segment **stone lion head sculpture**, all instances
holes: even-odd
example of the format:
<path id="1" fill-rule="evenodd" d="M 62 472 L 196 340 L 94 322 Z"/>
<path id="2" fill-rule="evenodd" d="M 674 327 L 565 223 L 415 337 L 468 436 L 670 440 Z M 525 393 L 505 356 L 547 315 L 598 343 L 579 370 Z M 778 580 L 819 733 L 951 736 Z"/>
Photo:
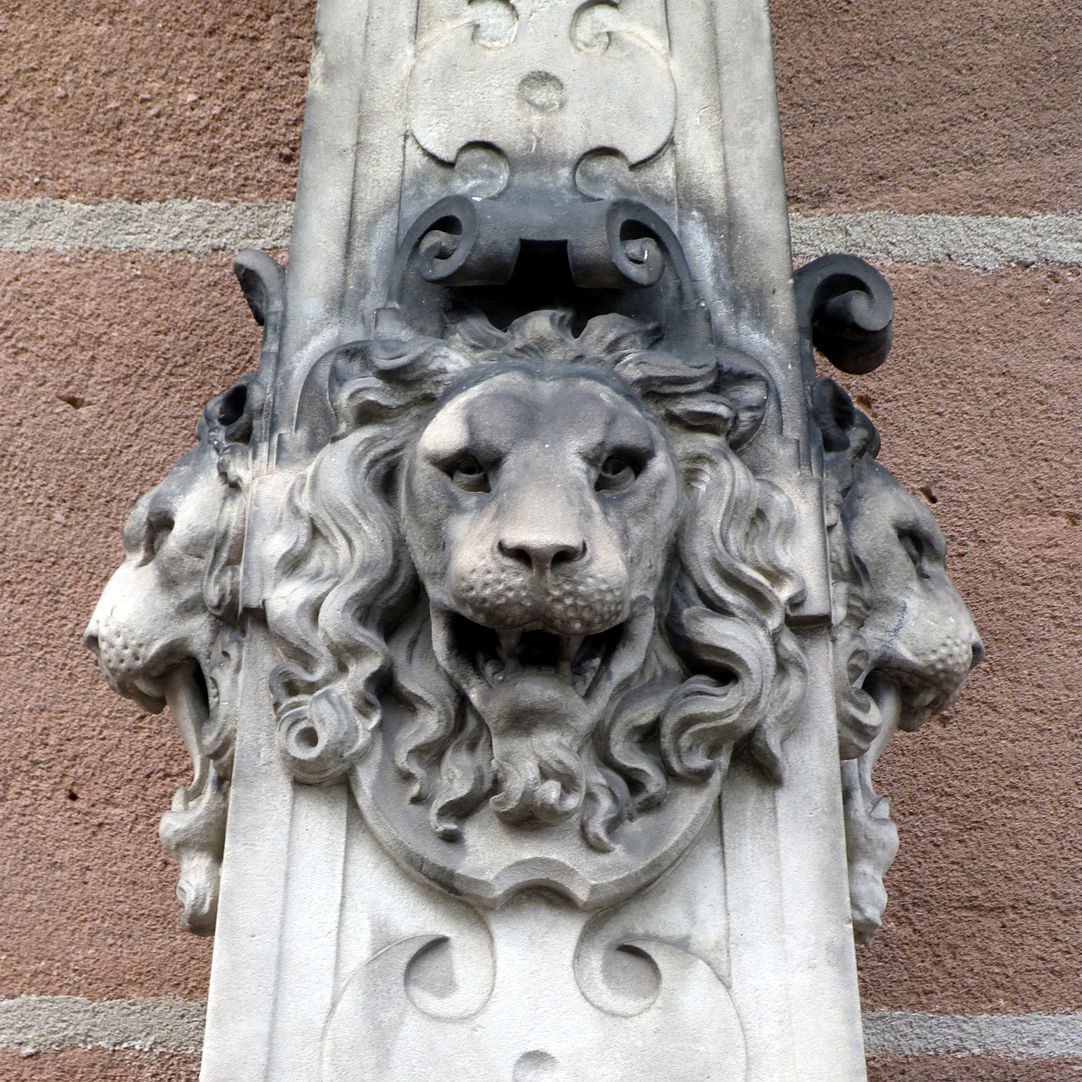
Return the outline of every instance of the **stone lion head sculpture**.
<path id="1" fill-rule="evenodd" d="M 239 658 L 235 627 L 239 603 L 239 566 L 245 531 L 248 444 L 261 399 L 260 387 L 250 376 L 208 403 L 197 429 L 197 445 L 134 508 L 123 531 L 125 559 L 106 585 L 83 637 L 112 688 L 154 714 L 169 706 L 193 763 L 194 781 L 176 794 L 159 827 L 163 844 L 177 858 L 181 871 L 177 889 L 184 926 L 201 934 L 214 931 L 233 739 L 232 716 L 221 702 L 234 698 L 232 685 Z"/>
<path id="2" fill-rule="evenodd" d="M 909 493 L 876 459 L 880 442 L 874 426 L 835 382 L 823 379 L 816 387 L 816 415 L 825 440 L 828 536 L 838 620 L 834 630 L 839 733 L 852 917 L 857 941 L 868 943 L 881 924 L 887 901 L 883 878 L 898 850 L 898 832 L 890 816 L 890 802 L 875 791 L 872 774 L 877 760 L 897 729 L 912 730 L 952 705 L 984 651 L 973 620 L 946 572 L 946 543 L 927 505 Z"/>
<path id="3" fill-rule="evenodd" d="M 826 450 L 828 532 L 837 611 L 842 614 L 837 636 L 843 698 L 841 715 L 843 754 L 848 758 L 864 752 L 882 724 L 873 692 L 887 683 L 898 697 L 898 727 L 914 731 L 927 719 L 949 708 L 958 696 L 972 668 L 983 658 L 983 646 L 967 608 L 946 572 L 946 542 L 928 506 L 908 492 L 877 459 L 880 438 L 870 420 L 854 406 L 847 393 L 831 380 L 822 380 L 817 388 L 817 412 Z"/>
<path id="4" fill-rule="evenodd" d="M 273 677 L 281 747 L 296 777 L 313 783 L 336 777 L 365 755 L 374 733 L 394 714 L 393 759 L 413 801 L 427 803 L 431 828 L 448 841 L 459 837 L 459 824 L 485 802 L 507 823 L 551 823 L 576 819 L 589 846 L 610 850 L 623 823 L 662 803 L 672 778 L 705 779 L 725 770 L 733 752 L 743 748 L 772 776 L 780 775 L 784 741 L 803 685 L 804 660 L 784 620 L 802 585 L 786 558 L 791 509 L 783 493 L 751 475 L 734 450 L 756 430 L 768 403 L 768 385 L 749 359 L 713 350 L 687 360 L 660 349 L 658 330 L 615 315 L 596 318 L 576 334 L 570 313 L 547 311 L 524 316 L 502 332 L 481 318 L 465 318 L 448 339 L 360 343 L 339 348 L 329 366 L 339 431 L 294 480 L 283 519 L 266 616 L 283 660 Z"/>

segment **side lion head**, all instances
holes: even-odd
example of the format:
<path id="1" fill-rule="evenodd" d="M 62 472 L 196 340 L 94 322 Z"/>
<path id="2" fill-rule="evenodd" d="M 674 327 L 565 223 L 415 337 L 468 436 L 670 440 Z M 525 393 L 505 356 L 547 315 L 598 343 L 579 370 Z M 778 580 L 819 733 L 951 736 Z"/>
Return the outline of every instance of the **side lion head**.
<path id="1" fill-rule="evenodd" d="M 816 411 L 825 446 L 828 537 L 838 618 L 834 628 L 835 675 L 850 895 L 854 931 L 858 942 L 868 943 L 881 924 L 887 901 L 883 879 L 898 850 L 898 832 L 890 817 L 890 802 L 875 791 L 872 774 L 877 760 L 898 727 L 910 731 L 954 703 L 972 667 L 982 659 L 983 647 L 969 613 L 945 571 L 946 543 L 927 506 L 910 494 L 876 459 L 880 444 L 874 427 L 833 380 L 821 380 L 816 389 Z"/>
<path id="2" fill-rule="evenodd" d="M 248 377 L 208 404 L 197 430 L 198 443 L 159 484 L 138 501 L 123 531 L 125 558 L 104 589 L 84 636 L 111 688 L 152 712 L 161 712 L 168 702 L 192 760 L 195 776 L 191 785 L 177 793 L 159 828 L 163 843 L 182 868 L 177 890 L 185 927 L 200 933 L 212 933 L 216 914 L 219 866 L 224 838 L 227 782 L 232 755 L 232 730 L 229 711 L 219 709 L 240 658 L 234 627 L 238 605 L 239 564 L 244 540 L 248 443 L 261 398 L 258 384 Z"/>
<path id="3" fill-rule="evenodd" d="M 835 651 L 847 673 L 839 679 L 842 689 L 842 744 L 846 756 L 861 754 L 878 732 L 880 721 L 872 692 L 887 682 L 900 697 L 899 727 L 912 731 L 930 717 L 949 708 L 958 696 L 972 668 L 983 658 L 984 649 L 968 609 L 946 573 L 946 542 L 927 505 L 913 496 L 876 460 L 880 441 L 873 425 L 835 382 L 823 379 L 817 389 L 817 409 L 826 449 L 829 544 L 839 612 L 844 614 L 836 635 L 840 649 Z"/>

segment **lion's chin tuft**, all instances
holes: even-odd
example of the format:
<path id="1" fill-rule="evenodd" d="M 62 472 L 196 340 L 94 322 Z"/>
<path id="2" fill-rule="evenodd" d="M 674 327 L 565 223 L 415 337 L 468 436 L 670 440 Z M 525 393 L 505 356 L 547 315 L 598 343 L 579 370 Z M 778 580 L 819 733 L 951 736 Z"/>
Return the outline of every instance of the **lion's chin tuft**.
<path id="1" fill-rule="evenodd" d="M 540 740 L 523 739 L 497 740 L 494 747 L 498 789 L 490 801 L 494 811 L 505 822 L 521 824 L 529 822 L 551 824 L 567 820 L 580 811 L 585 793 L 585 772 L 581 756 L 573 747 L 560 738 L 551 736 Z"/>

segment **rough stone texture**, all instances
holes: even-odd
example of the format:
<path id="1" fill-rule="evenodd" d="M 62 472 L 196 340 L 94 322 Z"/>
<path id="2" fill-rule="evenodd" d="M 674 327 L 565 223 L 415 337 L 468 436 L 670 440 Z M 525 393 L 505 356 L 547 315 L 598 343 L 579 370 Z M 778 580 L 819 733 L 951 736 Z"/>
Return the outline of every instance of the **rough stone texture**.
<path id="1" fill-rule="evenodd" d="M 24 1057 L 15 1052 L 0 1051 L 0 1075 L 8 1082 L 139 1082 L 196 1082 L 198 1075 L 198 1057 L 190 1055 L 170 1055 L 122 1051 L 72 1050 Z M 877 1059 L 870 1061 L 868 1082 L 1076 1082 L 1082 1073 L 1082 1059 L 1070 1058 L 1027 1062 L 990 1057 L 955 1057 L 927 1056 L 902 1059 Z"/>
<path id="2" fill-rule="evenodd" d="M 867 1007 L 977 1011 L 1078 1009 L 1078 806 L 1069 778 L 1078 776 L 1079 494 L 1077 475 L 1080 279 L 1047 268 L 999 274 L 887 268 L 899 294 L 898 346 L 888 367 L 854 386 L 883 429 L 886 462 L 914 488 L 928 484 L 952 547 L 952 573 L 974 611 L 991 655 L 953 717 L 898 740 L 879 774 L 904 832 L 886 929 L 861 956 Z M 156 845 L 156 819 L 188 766 L 170 719 L 146 716 L 108 691 L 78 643 L 85 615 L 120 554 L 118 528 L 137 493 L 160 478 L 187 445 L 200 404 L 253 362 L 256 335 L 223 259 L 0 257 L 0 369 L 5 377 L 3 481 L 14 511 L 0 528 L 1 719 L 9 742 L 0 781 L 6 904 L 0 920 L 0 994 L 63 992 L 107 996 L 204 994 L 209 948 L 176 929 L 175 870 Z M 1069 7 L 1048 2 L 983 5 L 794 0 L 774 7 L 792 209 L 1023 213 L 1082 206 L 1075 137 L 1080 117 L 1078 25 Z M 162 2 L 33 4 L 19 0 L 0 11 L 7 77 L 0 92 L 0 197 L 273 199 L 292 196 L 312 3 L 170 6 Z M 75 1051 L 27 1058 L 0 1052 L 3 1079 L 193 1079 L 195 1058 Z M 871 1082 L 1051 1082 L 1080 1076 L 1082 1061 L 922 1057 L 873 1063 Z"/>
<path id="3" fill-rule="evenodd" d="M 1016 1016 L 997 1014 L 959 1015 L 901 1012 L 864 1012 L 865 1047 L 869 1056 L 980 1055 L 1022 1058 L 1050 1058 L 1082 1055 L 1082 1013 L 1032 1013 Z"/>
<path id="4" fill-rule="evenodd" d="M 846 383 L 881 429 L 884 462 L 904 482 L 930 500 L 952 548 L 947 565 L 982 634 L 989 655 L 954 711 L 915 734 L 899 734 L 880 764 L 878 789 L 891 797 L 903 844 L 887 885 L 892 897 L 884 927 L 872 946 L 860 952 L 865 1008 L 974 1013 L 1077 1010 L 1082 1004 L 1079 909 L 1082 854 L 1077 778 L 1082 771 L 1076 662 L 1082 650 L 1082 480 L 1077 469 L 1082 351 L 1082 273 L 1044 268 L 987 274 L 946 268 L 920 269 L 896 266 L 886 269 L 896 292 L 895 352 L 882 370 Z"/>
<path id="5" fill-rule="evenodd" d="M 868 1082 L 1076 1082 L 1082 1074 L 1082 1059 L 1068 1058 L 1030 1062 L 982 1056 L 924 1056 L 901 1059 L 872 1059 L 868 1066 Z"/>
<path id="6" fill-rule="evenodd" d="M 1082 265 L 1082 215 L 1076 214 L 997 217 L 971 215 L 904 215 L 872 210 L 862 214 L 839 214 L 791 215 L 790 222 L 794 260 L 799 263 L 825 253 L 840 252 L 858 255 L 871 262 L 949 263 L 987 270 L 998 269 L 1015 264 L 1031 265 L 1044 262 Z"/>
<path id="7" fill-rule="evenodd" d="M 771 4 L 791 210 L 886 209 L 911 212 L 1014 213 L 1074 209 L 1082 207 L 1082 175 L 1078 163 L 1077 134 L 1082 121 L 1082 30 L 1076 10 L 1055 0 L 990 0 L 977 7 L 962 0 L 930 4 L 915 0 L 787 0 Z"/>
<path id="8" fill-rule="evenodd" d="M 6 449 L 0 464 L 0 480 L 12 510 L 0 525 L 0 726 L 5 734 L 5 753 L 0 771 L 0 816 L 5 824 L 3 860 L 8 887 L 0 917 L 0 990 L 4 994 L 72 994 L 121 998 L 144 994 L 204 997 L 210 944 L 180 931 L 173 894 L 176 869 L 160 850 L 156 835 L 158 818 L 189 767 L 171 718 L 146 715 L 110 691 L 79 641 L 96 597 L 121 555 L 119 531 L 136 495 L 157 481 L 193 441 L 193 426 L 207 397 L 255 364 L 258 334 L 225 258 L 105 256 L 78 258 L 6 255 L 0 258 L 0 370 L 5 388 L 0 414 Z"/>
<path id="9" fill-rule="evenodd" d="M 124 1051 L 70 1050 L 22 1057 L 16 1052 L 0 1051 L 0 1076 L 7 1082 L 123 1082 L 196 1082 L 199 1069 L 198 1055 L 170 1055 Z"/>
<path id="10" fill-rule="evenodd" d="M 204 1026 L 205 1004 L 173 999 L 98 1000 L 71 996 L 24 996 L 0 1001 L 0 1047 L 26 1054 L 77 1047 L 115 1049 L 127 1048 L 175 1053 L 196 1053 L 201 1049 Z"/>
<path id="11" fill-rule="evenodd" d="M 530 0 L 473 6 L 427 0 L 409 9 L 329 3 L 320 22 L 324 45 L 308 113 L 272 427 L 284 452 L 256 494 L 242 589 L 246 603 L 265 602 L 267 625 L 249 627 L 236 706 L 237 742 L 204 1057 L 206 1077 L 240 1081 L 322 1076 L 329 1082 L 552 1076 L 744 1079 L 768 1082 L 864 1078 L 855 962 L 848 937 L 838 769 L 826 627 L 797 636 L 780 621 L 789 604 L 811 625 L 828 600 L 815 488 L 795 480 L 784 496 L 758 483 L 795 474 L 791 454 L 806 435 L 782 170 L 775 119 L 765 3 L 717 0 L 617 5 L 633 27 L 601 31 L 614 6 Z M 435 1003 L 414 979 L 421 937 L 450 922 L 456 899 L 434 895 L 404 914 L 405 884 L 372 891 L 371 861 L 351 862 L 360 838 L 375 838 L 401 865 L 474 901 L 514 887 L 543 886 L 583 906 L 624 903 L 597 924 L 564 901 L 474 914 L 489 964 L 455 965 L 456 1004 Z M 452 178 L 401 144 L 403 116 L 420 144 L 446 161 L 478 137 L 503 154 L 512 180 L 506 198 L 477 206 L 466 195 L 415 215 Z M 575 339 L 551 313 L 521 316 L 503 340 L 492 326 L 459 327 L 444 349 L 441 309 L 468 295 L 503 325 L 511 309 L 549 308 L 555 291 L 601 313 Z M 631 980 L 589 963 L 583 943 L 604 923 L 604 948 L 649 937 L 661 988 L 645 1010 Z M 740 736 L 768 772 L 785 727 L 789 778 L 779 790 L 737 763 L 722 811 L 699 789 L 681 809 L 678 784 L 722 779 L 726 745 Z M 733 329 L 725 340 L 762 361 L 763 388 L 751 363 L 698 370 L 708 322 L 686 315 L 691 295 Z M 617 417 L 586 386 L 568 395 L 578 429 L 545 415 L 565 359 L 590 370 L 621 403 Z M 346 772 L 364 826 L 350 823 L 332 791 L 303 794 L 283 776 L 282 760 L 298 780 L 320 781 Z M 722 818 L 725 839 L 684 882 L 658 874 L 686 837 L 704 851 Z M 626 315 L 681 323 L 661 357 L 640 351 Z M 338 328 L 360 339 L 387 334 L 407 340 L 383 361 L 377 344 L 319 357 Z M 488 523 L 494 552 L 470 587 L 452 569 L 477 564 L 465 543 Z M 754 477 L 731 456 L 766 406 Z M 569 251 L 572 283 L 533 259 L 534 242 Z M 723 982 L 713 945 L 688 943 L 687 928 L 729 933 Z M 631 197 L 663 192 L 680 241 Z M 462 240 L 448 260 L 428 249 L 429 217 Z M 778 561 L 790 527 L 800 548 L 801 589 Z M 654 278 L 654 244 L 671 262 L 657 294 L 621 291 Z M 440 55 L 431 87 L 426 62 L 402 62 L 429 40 Z M 523 384 L 516 355 L 540 367 L 541 399 Z M 672 15 L 672 71 L 652 44 Z M 268 746 L 267 676 L 272 670 L 278 747 Z M 682 628 L 663 649 L 650 643 L 661 619 Z M 666 538 L 677 501 L 687 507 L 678 538 Z M 545 194 L 525 208 L 514 195 L 541 183 Z M 631 252 L 627 240 L 642 227 L 657 239 Z M 491 350 L 498 374 L 471 384 Z M 799 648 L 820 675 L 803 686 Z M 628 802 L 641 814 L 616 838 Z M 735 679 L 715 681 L 720 650 Z M 439 850 L 432 828 L 463 841 Z M 582 205 L 585 190 L 621 199 Z M 426 403 L 446 388 L 446 404 L 429 415 Z M 572 174 L 567 159 L 601 152 Z M 622 297 L 577 292 L 604 283 Z M 418 416 L 432 422 L 412 451 Z M 610 483 L 604 462 L 625 457 Z M 657 741 L 643 732 L 658 710 Z M 407 547 L 420 584 L 410 589 Z M 451 931 L 447 956 L 467 938 Z M 366 423 L 392 409 L 387 427 Z"/>
<path id="12" fill-rule="evenodd" d="M 148 203 L 117 201 L 101 204 L 83 204 L 58 199 L 0 201 L 0 247 L 10 251 L 183 251 L 202 255 L 217 251 L 233 252 L 247 248 L 262 250 L 289 246 L 292 206 L 290 201 L 228 204 L 202 200 L 170 200 Z"/>
<path id="13" fill-rule="evenodd" d="M 180 5 L 160 0 L 78 0 L 74 2 L 14 0 L 0 10 L 0 37 L 4 42 L 4 84 L 0 94 L 0 196 L 23 198 L 45 196 L 93 201 L 112 198 L 155 199 L 179 194 L 233 200 L 292 196 L 315 5 L 313 0 L 224 4 L 204 0 Z"/>

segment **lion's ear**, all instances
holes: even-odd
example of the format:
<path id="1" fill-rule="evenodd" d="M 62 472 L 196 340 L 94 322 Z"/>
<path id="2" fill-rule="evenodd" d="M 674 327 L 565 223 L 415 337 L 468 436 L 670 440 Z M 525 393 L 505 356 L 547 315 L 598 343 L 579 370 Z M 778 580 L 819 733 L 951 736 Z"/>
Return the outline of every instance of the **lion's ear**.
<path id="1" fill-rule="evenodd" d="M 243 462 L 247 462 L 249 446 L 255 433 L 255 423 L 263 410 L 263 386 L 258 375 L 251 374 L 239 380 L 223 394 L 210 399 L 196 428 L 196 436 L 201 446 L 216 454 L 220 472 L 230 484 L 235 484 L 237 471 L 243 472 Z"/>
<path id="2" fill-rule="evenodd" d="M 232 444 L 248 444 L 252 438 L 256 420 L 262 409 L 264 398 L 262 385 L 257 375 L 251 373 L 241 378 L 226 392 L 213 398 L 207 403 L 199 428 L 199 438 L 220 452 Z"/>
<path id="3" fill-rule="evenodd" d="M 828 452 L 846 452 L 853 461 L 865 455 L 875 459 L 879 451 L 880 445 L 878 434 L 871 420 L 855 406 L 849 394 L 832 379 L 822 378 L 817 381 L 812 391 L 812 412 L 822 434 L 824 450 Z"/>
<path id="4" fill-rule="evenodd" d="M 732 408 L 733 416 L 728 429 L 727 440 L 734 449 L 739 449 L 748 443 L 758 431 L 767 413 L 772 393 L 772 385 L 767 377 L 749 357 L 727 351 L 718 358 L 718 390 Z"/>

